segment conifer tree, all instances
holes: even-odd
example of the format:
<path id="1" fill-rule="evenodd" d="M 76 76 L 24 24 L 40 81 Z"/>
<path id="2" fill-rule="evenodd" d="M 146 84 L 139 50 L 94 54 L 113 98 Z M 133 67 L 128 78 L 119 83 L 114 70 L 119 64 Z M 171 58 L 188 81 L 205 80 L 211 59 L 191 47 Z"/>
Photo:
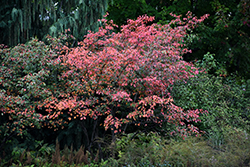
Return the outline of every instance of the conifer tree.
<path id="1" fill-rule="evenodd" d="M 20 43 L 24 43 L 28 41 L 32 37 L 36 37 L 41 39 L 49 33 L 50 35 L 55 36 L 62 32 L 66 29 L 70 29 L 72 33 L 77 39 L 81 39 L 87 32 L 88 29 L 93 31 L 97 30 L 100 24 L 97 20 L 100 19 L 105 12 L 108 4 L 108 0 L 51 0 L 13 0 L 11 1 L 2 1 L 0 9 L 0 33 L 1 37 L 0 42 L 8 45 L 9 46 L 14 46 Z"/>

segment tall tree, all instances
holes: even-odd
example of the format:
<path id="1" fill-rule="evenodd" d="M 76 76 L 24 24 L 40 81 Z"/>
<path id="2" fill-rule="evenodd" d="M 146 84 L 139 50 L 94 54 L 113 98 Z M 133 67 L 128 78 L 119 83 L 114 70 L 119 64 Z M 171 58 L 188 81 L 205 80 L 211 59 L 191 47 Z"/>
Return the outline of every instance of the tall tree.
<path id="1" fill-rule="evenodd" d="M 41 39 L 47 34 L 55 36 L 62 32 L 66 29 L 70 29 L 75 37 L 80 39 L 86 34 L 88 30 L 96 31 L 101 23 L 97 20 L 105 13 L 108 4 L 108 0 L 91 0 L 93 1 L 85 0 L 25 0 L 21 1 L 17 0 L 7 1 L 2 2 L 0 9 L 0 33 L 1 37 L 0 42 L 11 46 L 17 45 L 19 43 L 24 43 L 32 37 L 37 37 Z"/>

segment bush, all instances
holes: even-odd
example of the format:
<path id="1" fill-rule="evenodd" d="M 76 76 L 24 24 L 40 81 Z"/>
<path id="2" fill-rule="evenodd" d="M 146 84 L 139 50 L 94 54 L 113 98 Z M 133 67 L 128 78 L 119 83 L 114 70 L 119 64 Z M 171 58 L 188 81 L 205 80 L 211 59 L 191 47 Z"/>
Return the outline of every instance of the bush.
<path id="1" fill-rule="evenodd" d="M 183 43 L 187 29 L 193 28 L 207 17 L 207 14 L 198 19 L 189 12 L 183 22 L 179 16 L 172 15 L 176 18 L 167 25 L 147 24 L 155 19 L 153 17 L 143 16 L 139 17 L 135 20 L 128 20 L 128 24 L 123 26 L 121 32 L 116 34 L 112 32 L 116 25 L 103 19 L 104 27 L 95 33 L 90 32 L 83 41 L 79 43 L 79 47 L 69 49 L 60 42 L 49 37 L 50 45 L 39 42 L 35 39 L 26 44 L 7 49 L 1 48 L 1 58 L 0 103 L 1 117 L 5 120 L 1 125 L 1 136 L 3 140 L 2 145 L 7 142 L 12 135 L 25 135 L 33 128 L 40 128 L 45 126 L 54 130 L 63 129 L 59 136 L 62 141 L 65 135 L 70 137 L 68 145 L 77 140 L 76 149 L 83 143 L 93 156 L 92 147 L 96 144 L 94 149 L 101 150 L 102 140 L 97 140 L 104 137 L 104 129 L 111 133 L 113 142 L 117 133 L 125 132 L 128 125 L 142 126 L 146 129 L 148 124 L 161 125 L 164 121 L 174 126 L 173 131 L 185 136 L 191 133 L 200 133 L 196 127 L 184 122 L 199 121 L 198 116 L 204 110 L 184 110 L 174 104 L 170 94 L 167 90 L 168 86 L 175 82 L 184 81 L 198 74 L 198 69 L 192 64 L 182 60 L 180 55 L 190 52 Z M 51 138 L 55 140 L 55 133 L 50 131 Z M 73 41 L 65 39 L 61 42 L 69 43 Z M 77 129 L 71 134 L 71 129 Z"/>
<path id="2" fill-rule="evenodd" d="M 211 74 L 201 73 L 193 78 L 192 78 L 185 83 L 181 82 L 175 84 L 171 90 L 171 93 L 173 97 L 175 104 L 184 108 L 185 109 L 193 109 L 200 108 L 208 111 L 208 114 L 200 116 L 201 122 L 198 124 L 196 124 L 200 129 L 209 133 L 211 132 L 215 133 L 222 130 L 222 128 L 228 125 L 231 126 L 244 129 L 248 131 L 250 130 L 249 122 L 250 118 L 250 103 L 249 99 L 246 95 L 246 84 L 244 81 L 240 84 L 236 84 L 238 79 L 234 76 L 215 76 Z M 199 62 L 199 66 L 206 67 L 207 70 L 218 67 L 215 59 L 214 61 L 213 56 L 208 59 L 204 59 L 203 62 Z"/>
<path id="3" fill-rule="evenodd" d="M 213 140 L 208 140 L 202 137 L 193 137 L 189 136 L 184 140 L 178 141 L 172 140 L 167 140 L 156 133 L 151 133 L 147 134 L 141 133 L 135 133 L 126 135 L 117 139 L 116 144 L 117 153 L 118 157 L 116 161 L 118 162 L 120 166 L 248 166 L 250 162 L 249 156 L 250 156 L 249 146 L 250 146 L 249 134 L 245 131 L 227 126 L 223 131 L 225 142 L 220 145 L 220 149 L 212 144 Z"/>
<path id="4" fill-rule="evenodd" d="M 181 60 L 181 54 L 188 52 L 187 48 L 182 44 L 188 28 L 192 28 L 198 23 L 202 22 L 207 16 L 204 16 L 200 19 L 192 18 L 191 13 L 187 13 L 187 21 L 181 21 L 178 16 L 172 15 L 177 18 L 168 25 L 161 25 L 153 24 L 148 27 L 147 23 L 153 21 L 154 17 L 142 16 L 137 18 L 137 20 L 128 20 L 128 24 L 123 26 L 121 32 L 116 34 L 112 32 L 116 26 L 111 22 L 107 23 L 105 19 L 102 20 L 105 26 L 95 33 L 89 33 L 79 47 L 70 50 L 66 55 L 62 56 L 65 65 L 71 68 L 61 76 L 66 81 L 69 93 L 63 98 L 50 99 L 43 105 L 58 109 L 56 113 L 52 112 L 51 117 L 55 116 L 57 120 L 62 117 L 62 111 L 68 110 L 70 115 L 68 119 L 70 121 L 77 118 L 83 121 L 89 119 L 93 120 L 93 124 L 103 124 L 105 129 L 111 131 L 113 140 L 116 133 L 126 130 L 127 126 L 131 124 L 138 126 L 143 125 L 146 127 L 148 123 L 160 124 L 166 122 L 176 125 L 174 131 L 189 131 L 192 133 L 200 133 L 194 126 L 187 126 L 182 122 L 191 120 L 196 121 L 198 114 L 204 112 L 201 110 L 191 110 L 185 111 L 172 103 L 172 100 L 167 91 L 167 87 L 175 82 L 187 79 L 197 74 L 197 69 L 191 64 Z M 171 25 L 177 25 L 173 29 Z M 181 135 L 187 135 L 185 132 Z"/>
<path id="5" fill-rule="evenodd" d="M 58 55 L 53 48 L 55 43 L 50 45 L 46 45 L 42 42 L 40 42 L 36 39 L 33 39 L 26 44 L 22 44 L 12 48 L 1 47 L 0 52 L 1 57 L 0 58 L 0 100 L 0 139 L 1 141 L 0 146 L 1 154 L 3 150 L 9 155 L 13 146 L 28 140 L 27 147 L 32 147 L 33 140 L 29 133 L 35 129 L 39 129 L 46 121 L 46 112 L 38 108 L 38 105 L 42 103 L 45 99 L 57 94 L 55 90 L 59 90 L 65 81 L 59 81 L 58 76 L 65 68 L 59 63 Z M 36 135 L 41 136 L 37 132 Z"/>

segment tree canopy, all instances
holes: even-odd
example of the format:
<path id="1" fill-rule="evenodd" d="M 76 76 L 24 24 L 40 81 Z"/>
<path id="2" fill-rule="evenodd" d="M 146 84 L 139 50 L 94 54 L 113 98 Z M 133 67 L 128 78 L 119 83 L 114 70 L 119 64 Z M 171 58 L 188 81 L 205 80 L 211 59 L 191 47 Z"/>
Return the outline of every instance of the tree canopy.
<path id="1" fill-rule="evenodd" d="M 100 24 L 97 20 L 101 18 L 105 14 L 108 4 L 108 0 L 94 0 L 92 1 L 86 0 L 25 0 L 21 1 L 17 0 L 11 1 L 2 1 L 0 11 L 1 12 L 0 21 L 0 33 L 1 37 L 0 42 L 6 44 L 10 46 L 14 46 L 20 43 L 24 43 L 31 39 L 31 37 L 37 37 L 41 40 L 48 34 L 55 36 L 62 32 L 66 29 L 70 29 L 72 33 L 78 40 L 82 39 L 87 32 L 87 30 L 92 30 L 97 31 Z"/>

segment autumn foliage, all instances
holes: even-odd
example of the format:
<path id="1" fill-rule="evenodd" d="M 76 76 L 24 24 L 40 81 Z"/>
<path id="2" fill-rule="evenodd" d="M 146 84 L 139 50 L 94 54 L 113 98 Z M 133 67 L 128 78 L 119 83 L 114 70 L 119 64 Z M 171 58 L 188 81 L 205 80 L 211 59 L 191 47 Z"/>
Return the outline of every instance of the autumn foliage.
<path id="1" fill-rule="evenodd" d="M 79 117 L 82 121 L 88 117 L 96 120 L 104 115 L 105 119 L 103 124 L 106 130 L 109 128 L 115 133 L 120 132 L 125 130 L 125 124 L 133 124 L 147 126 L 147 122 L 154 122 L 160 124 L 165 121 L 175 124 L 178 132 L 185 134 L 189 130 L 198 133 L 197 129 L 189 124 L 183 122 L 195 122 L 199 121 L 198 117 L 202 110 L 191 110 L 185 111 L 181 108 L 175 105 L 167 89 L 175 82 L 185 81 L 199 73 L 199 70 L 189 63 L 183 61 L 181 55 L 190 51 L 184 46 L 184 39 L 186 36 L 186 30 L 195 27 L 196 24 L 203 21 L 207 16 L 205 16 L 200 19 L 192 18 L 189 12 L 187 18 L 181 21 L 180 16 L 175 16 L 176 20 L 171 21 L 168 25 L 147 24 L 155 19 L 153 17 L 141 16 L 136 21 L 128 20 L 128 24 L 123 26 L 120 33 L 113 32 L 115 26 L 112 22 L 108 22 L 104 19 L 102 20 L 105 26 L 95 33 L 90 32 L 77 48 L 69 49 L 67 53 L 61 57 L 63 64 L 69 68 L 60 78 L 67 81 L 68 94 L 62 94 L 60 99 L 56 97 L 51 101 L 46 101 L 46 108 L 56 109 L 57 113 L 50 114 L 50 117 L 60 117 L 60 112 L 68 110 L 69 114 L 73 116 L 68 118 L 69 122 L 74 117 Z"/>
<path id="2" fill-rule="evenodd" d="M 74 119 L 78 119 L 84 122 L 87 118 L 92 120 L 97 124 L 105 127 L 106 130 L 110 129 L 113 134 L 121 132 L 125 132 L 127 125 L 147 126 L 147 124 L 152 123 L 162 124 L 164 122 L 172 123 L 176 128 L 170 133 L 177 133 L 184 136 L 190 133 L 199 133 L 198 129 L 189 122 L 199 122 L 199 114 L 206 112 L 198 109 L 185 111 L 180 107 L 176 106 L 168 90 L 174 82 L 184 82 L 199 73 L 199 70 L 191 64 L 182 60 L 182 55 L 190 51 L 185 46 L 184 40 L 187 35 L 187 30 L 194 28 L 208 16 L 206 15 L 198 19 L 188 12 L 187 17 L 181 20 L 181 16 L 172 15 L 176 18 L 166 25 L 150 24 L 155 18 L 147 16 L 142 16 L 135 20 L 128 20 L 127 25 L 122 26 L 121 32 L 117 33 L 113 32 L 115 25 L 105 19 L 101 20 L 105 26 L 101 28 L 96 33 L 90 32 L 80 44 L 75 48 L 60 47 L 65 52 L 60 52 L 59 56 L 50 61 L 46 56 L 56 56 L 50 52 L 56 47 L 47 49 L 43 54 L 44 58 L 40 61 L 40 65 L 32 74 L 28 73 L 19 73 L 23 77 L 15 80 L 10 75 L 15 72 L 8 72 L 6 64 L 1 68 L 6 70 L 1 72 L 6 74 L 1 76 L 1 94 L 0 108 L 1 112 L 8 115 L 10 120 L 15 116 L 20 120 L 29 118 L 33 120 L 21 125 L 19 128 L 30 125 L 29 123 L 35 124 L 36 120 L 42 125 L 46 125 L 56 129 L 61 127 Z M 17 84 L 11 83 L 6 84 L 8 79 L 19 83 L 19 87 L 14 89 L 10 86 Z M 33 54 L 29 54 L 26 50 L 22 56 L 34 55 L 39 57 L 39 53 Z M 19 67 L 25 69 L 25 63 Z M 20 106 L 25 106 L 23 111 Z"/>

